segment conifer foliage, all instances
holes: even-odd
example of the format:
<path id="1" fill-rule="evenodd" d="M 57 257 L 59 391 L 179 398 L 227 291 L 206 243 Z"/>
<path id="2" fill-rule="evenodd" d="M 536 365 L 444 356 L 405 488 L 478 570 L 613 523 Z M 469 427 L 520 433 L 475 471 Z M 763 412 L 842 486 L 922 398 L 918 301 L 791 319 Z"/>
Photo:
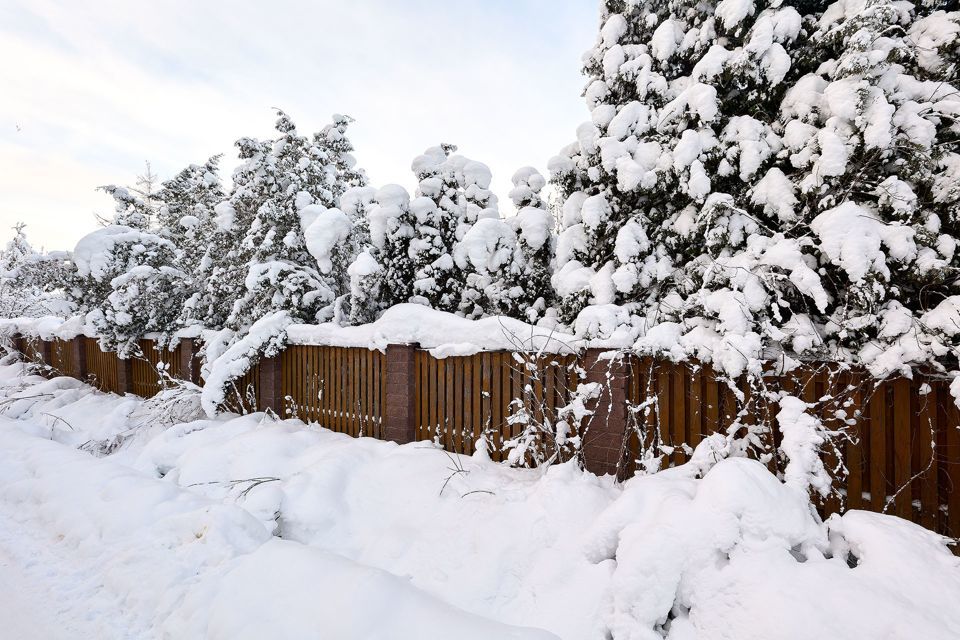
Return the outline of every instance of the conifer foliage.
<path id="1" fill-rule="evenodd" d="M 957 15 L 926 5 L 873 0 L 831 3 L 766 3 L 747 0 L 655 3 L 604 1 L 597 45 L 585 56 L 586 98 L 592 117 L 577 130 L 577 140 L 551 161 L 552 176 L 564 199 L 555 283 L 563 317 L 572 323 L 587 305 L 627 305 L 650 330 L 640 346 L 669 348 L 712 361 L 733 375 L 758 366 L 767 348 L 790 355 L 853 358 L 885 368 L 893 362 L 923 361 L 944 348 L 942 332 L 927 331 L 955 312 L 955 212 L 958 193 L 952 185 L 956 168 L 953 76 L 957 50 Z M 898 353 L 884 363 L 890 348 Z"/>

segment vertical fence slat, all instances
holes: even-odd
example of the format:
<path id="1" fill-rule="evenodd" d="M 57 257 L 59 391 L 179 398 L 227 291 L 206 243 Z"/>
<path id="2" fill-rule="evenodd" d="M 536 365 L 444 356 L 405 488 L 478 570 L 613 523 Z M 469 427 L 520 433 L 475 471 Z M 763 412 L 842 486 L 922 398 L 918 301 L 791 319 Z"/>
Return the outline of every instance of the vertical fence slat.
<path id="1" fill-rule="evenodd" d="M 686 460 L 686 456 L 681 446 L 689 441 L 686 422 L 687 394 L 685 389 L 687 369 L 685 365 L 678 363 L 673 363 L 671 379 L 671 416 L 672 426 L 671 430 L 672 444 L 675 448 L 671 457 L 674 465 L 683 464 Z"/>
<path id="2" fill-rule="evenodd" d="M 943 393 L 944 400 L 942 404 L 944 411 L 944 455 L 942 455 L 944 474 L 946 481 L 942 484 L 944 497 L 941 502 L 947 506 L 947 520 L 948 534 L 955 537 L 960 537 L 960 427 L 960 411 L 948 393 Z"/>
<path id="3" fill-rule="evenodd" d="M 846 408 L 846 420 L 854 423 L 845 427 L 850 431 L 851 438 L 846 445 L 846 466 L 848 471 L 847 494 L 847 509 L 860 509 L 863 505 L 863 493 L 864 485 L 863 478 L 864 470 L 863 447 L 863 436 L 866 432 L 866 426 L 863 411 L 859 410 L 862 405 L 863 398 L 862 381 L 859 377 L 851 376 L 844 381 L 853 387 L 852 407 Z"/>
<path id="4" fill-rule="evenodd" d="M 911 472 L 911 406 L 910 381 L 905 378 L 898 378 L 893 383 L 893 400 L 894 418 L 893 422 L 894 440 L 894 469 L 895 513 L 903 518 L 910 519 L 912 512 L 912 497 L 910 484 Z"/>
<path id="5" fill-rule="evenodd" d="M 885 505 L 887 493 L 886 463 L 886 440 L 885 435 L 887 430 L 886 417 L 886 398 L 887 382 L 881 382 L 876 388 L 869 401 L 870 459 L 870 502 L 872 510 L 879 512 L 883 511 Z"/>
<path id="6" fill-rule="evenodd" d="M 919 397 L 919 423 L 915 436 L 918 447 L 918 464 L 916 472 L 921 474 L 918 480 L 918 491 L 920 499 L 920 523 L 931 530 L 936 530 L 939 505 L 937 489 L 938 470 L 936 444 L 938 427 L 937 416 L 937 406 L 939 399 L 939 385 L 927 383 L 928 387 L 927 393 Z"/>
<path id="7" fill-rule="evenodd" d="M 484 418 L 483 409 L 483 368 L 482 355 L 476 354 L 471 357 L 472 362 L 473 388 L 472 394 L 473 428 L 474 441 L 478 440 L 483 432 L 483 422 Z"/>
<path id="8" fill-rule="evenodd" d="M 503 404 L 501 378 L 503 371 L 503 361 L 502 352 L 491 353 L 491 386 L 490 390 L 491 398 L 492 421 L 491 428 L 491 437 L 494 438 L 493 446 L 498 452 L 501 448 L 502 444 L 503 412 Z"/>

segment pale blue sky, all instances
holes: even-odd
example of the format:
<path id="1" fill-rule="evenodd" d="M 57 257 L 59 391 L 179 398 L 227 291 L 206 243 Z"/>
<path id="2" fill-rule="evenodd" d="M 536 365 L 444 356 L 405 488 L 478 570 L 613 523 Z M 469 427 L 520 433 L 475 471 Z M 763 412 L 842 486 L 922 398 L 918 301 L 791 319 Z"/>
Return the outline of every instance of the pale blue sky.
<path id="1" fill-rule="evenodd" d="M 0 0 L 0 223 L 0 238 L 6 239 L 14 221 L 25 220 L 33 244 L 70 249 L 79 237 L 96 226 L 94 212 L 109 213 L 110 201 L 93 190 L 102 183 L 131 183 L 148 158 L 161 178 L 217 152 L 224 152 L 226 174 L 235 163 L 232 144 L 238 136 L 270 136 L 274 105 L 287 111 L 305 132 L 320 128 L 335 111 L 356 118 L 351 133 L 359 160 L 376 186 L 394 181 L 412 187 L 409 161 L 427 147 L 441 141 L 457 143 L 462 153 L 491 165 L 502 208 L 509 213 L 509 178 L 516 168 L 530 163 L 544 171 L 548 159 L 574 137 L 576 125 L 588 117 L 581 95 L 580 57 L 596 34 L 597 0 L 371 0 L 298 2 L 288 1 L 169 0 L 148 3 L 129 0 L 97 1 Z"/>

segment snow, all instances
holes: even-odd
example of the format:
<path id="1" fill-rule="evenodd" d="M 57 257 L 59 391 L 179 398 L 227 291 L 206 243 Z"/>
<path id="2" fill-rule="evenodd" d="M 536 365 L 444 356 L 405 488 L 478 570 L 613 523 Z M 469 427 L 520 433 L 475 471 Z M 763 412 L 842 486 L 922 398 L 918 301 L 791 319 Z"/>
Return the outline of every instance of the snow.
<path id="1" fill-rule="evenodd" d="M 0 367 L 2 395 L 11 399 L 0 422 L 0 578 L 11 576 L 30 598 L 56 593 L 57 611 L 28 607 L 6 622 L 8 630 L 20 620 L 37 629 L 63 624 L 73 637 L 132 638 L 303 638 L 323 629 L 332 638 L 491 638 L 595 640 L 606 638 L 781 640 L 887 638 L 951 639 L 960 634 L 960 564 L 937 535 L 895 517 L 854 511 L 821 523 L 802 490 L 771 475 L 761 463 L 741 458 L 725 459 L 713 438 L 705 441 L 687 464 L 619 485 L 564 464 L 538 470 L 512 469 L 484 457 L 447 454 L 423 442 L 402 446 L 365 438 L 355 439 L 294 420 L 279 421 L 257 414 L 163 425 L 161 406 L 129 398 L 126 413 L 116 412 L 118 399 L 72 381 L 21 379 L 18 365 Z M 77 442 L 110 439 L 120 426 L 127 437 L 111 454 L 98 458 L 75 448 Z"/>
<path id="2" fill-rule="evenodd" d="M 352 229 L 351 219 L 341 210 L 334 208 L 330 208 L 318 213 L 316 217 L 304 231 L 306 245 L 308 250 L 317 261 L 321 273 L 330 273 L 333 267 L 331 255 L 335 247 L 346 242 Z"/>
<path id="3" fill-rule="evenodd" d="M 164 246 L 173 251 L 173 245 L 170 241 L 151 233 L 120 225 L 109 225 L 92 232 L 83 237 L 77 244 L 72 254 L 77 273 L 82 277 L 90 277 L 96 280 L 101 280 L 108 276 L 113 266 L 113 250 L 119 244 L 129 244 L 135 247 L 140 246 L 140 251 L 145 251 L 144 247 L 150 245 Z"/>
<path id="4" fill-rule="evenodd" d="M 831 261 L 844 269 L 853 282 L 861 281 L 871 272 L 890 278 L 882 246 L 886 246 L 892 258 L 905 261 L 916 254 L 916 247 L 913 241 L 914 231 L 909 227 L 898 224 L 886 224 L 880 220 L 875 211 L 852 202 L 847 202 L 820 214 L 810 222 L 810 227 L 820 240 L 820 248 Z"/>
<path id="5" fill-rule="evenodd" d="M 471 355 L 485 350 L 514 349 L 518 346 L 557 353 L 566 353 L 578 343 L 571 335 L 532 325 L 511 318 L 495 317 L 473 320 L 416 304 L 400 304 L 390 308 L 375 322 L 357 326 L 339 326 L 333 323 L 314 325 L 294 324 L 286 327 L 287 340 L 293 344 L 328 345 L 369 348 L 384 351 L 388 344 L 418 344 L 436 357 L 442 358 L 454 355 Z"/>
<path id="6" fill-rule="evenodd" d="M 250 370 L 260 357 L 273 355 L 282 343 L 286 330 L 292 322 L 289 311 L 279 311 L 267 314 L 255 322 L 242 337 L 234 341 L 220 354 L 218 349 L 209 350 L 203 369 L 204 384 L 201 396 L 202 406 L 209 416 L 216 416 L 224 402 L 227 385 Z"/>

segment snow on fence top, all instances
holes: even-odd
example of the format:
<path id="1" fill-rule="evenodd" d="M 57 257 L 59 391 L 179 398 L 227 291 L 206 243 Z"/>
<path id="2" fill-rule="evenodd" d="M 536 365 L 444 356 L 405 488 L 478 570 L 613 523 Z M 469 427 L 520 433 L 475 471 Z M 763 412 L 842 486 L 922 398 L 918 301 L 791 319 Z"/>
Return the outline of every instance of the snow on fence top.
<path id="1" fill-rule="evenodd" d="M 324 345 L 346 347 L 362 347 L 384 351 L 388 344 L 418 344 L 437 358 L 470 355 L 483 351 L 504 350 L 534 350 L 552 353 L 567 353 L 587 345 L 585 341 L 570 334 L 552 330 L 548 327 L 531 325 L 508 317 L 490 317 L 478 320 L 472 320 L 416 304 L 401 304 L 388 309 L 376 322 L 355 326 L 341 326 L 331 323 L 316 325 L 292 324 L 287 329 L 288 343 L 302 345 Z"/>
<path id="2" fill-rule="evenodd" d="M 630 342 L 611 340 L 588 340 L 544 326 L 531 325 L 508 317 L 492 317 L 474 320 L 415 304 L 400 304 L 388 310 L 376 322 L 355 326 L 341 326 L 331 322 L 316 325 L 292 324 L 284 327 L 288 344 L 358 347 L 385 351 L 388 344 L 418 344 L 437 358 L 470 355 L 484 351 L 505 350 L 533 350 L 551 353 L 569 353 L 588 346 L 616 348 L 629 346 Z M 62 339 L 67 340 L 78 336 L 99 337 L 92 326 L 80 317 L 64 318 L 48 316 L 39 318 L 0 319 L 0 335 L 19 335 L 46 340 Z M 208 342 L 215 337 L 215 332 L 203 332 L 189 328 L 178 332 L 174 337 L 201 337 Z M 155 334 L 147 334 L 145 339 L 157 338 Z"/>
<path id="3" fill-rule="evenodd" d="M 97 337 L 90 326 L 85 324 L 82 317 L 73 317 L 66 319 L 55 316 L 45 316 L 39 318 L 23 317 L 8 319 L 0 319 L 0 335 L 9 336 L 16 334 L 31 338 L 38 338 L 44 340 L 53 340 L 58 339 L 69 340 L 79 336 Z"/>

